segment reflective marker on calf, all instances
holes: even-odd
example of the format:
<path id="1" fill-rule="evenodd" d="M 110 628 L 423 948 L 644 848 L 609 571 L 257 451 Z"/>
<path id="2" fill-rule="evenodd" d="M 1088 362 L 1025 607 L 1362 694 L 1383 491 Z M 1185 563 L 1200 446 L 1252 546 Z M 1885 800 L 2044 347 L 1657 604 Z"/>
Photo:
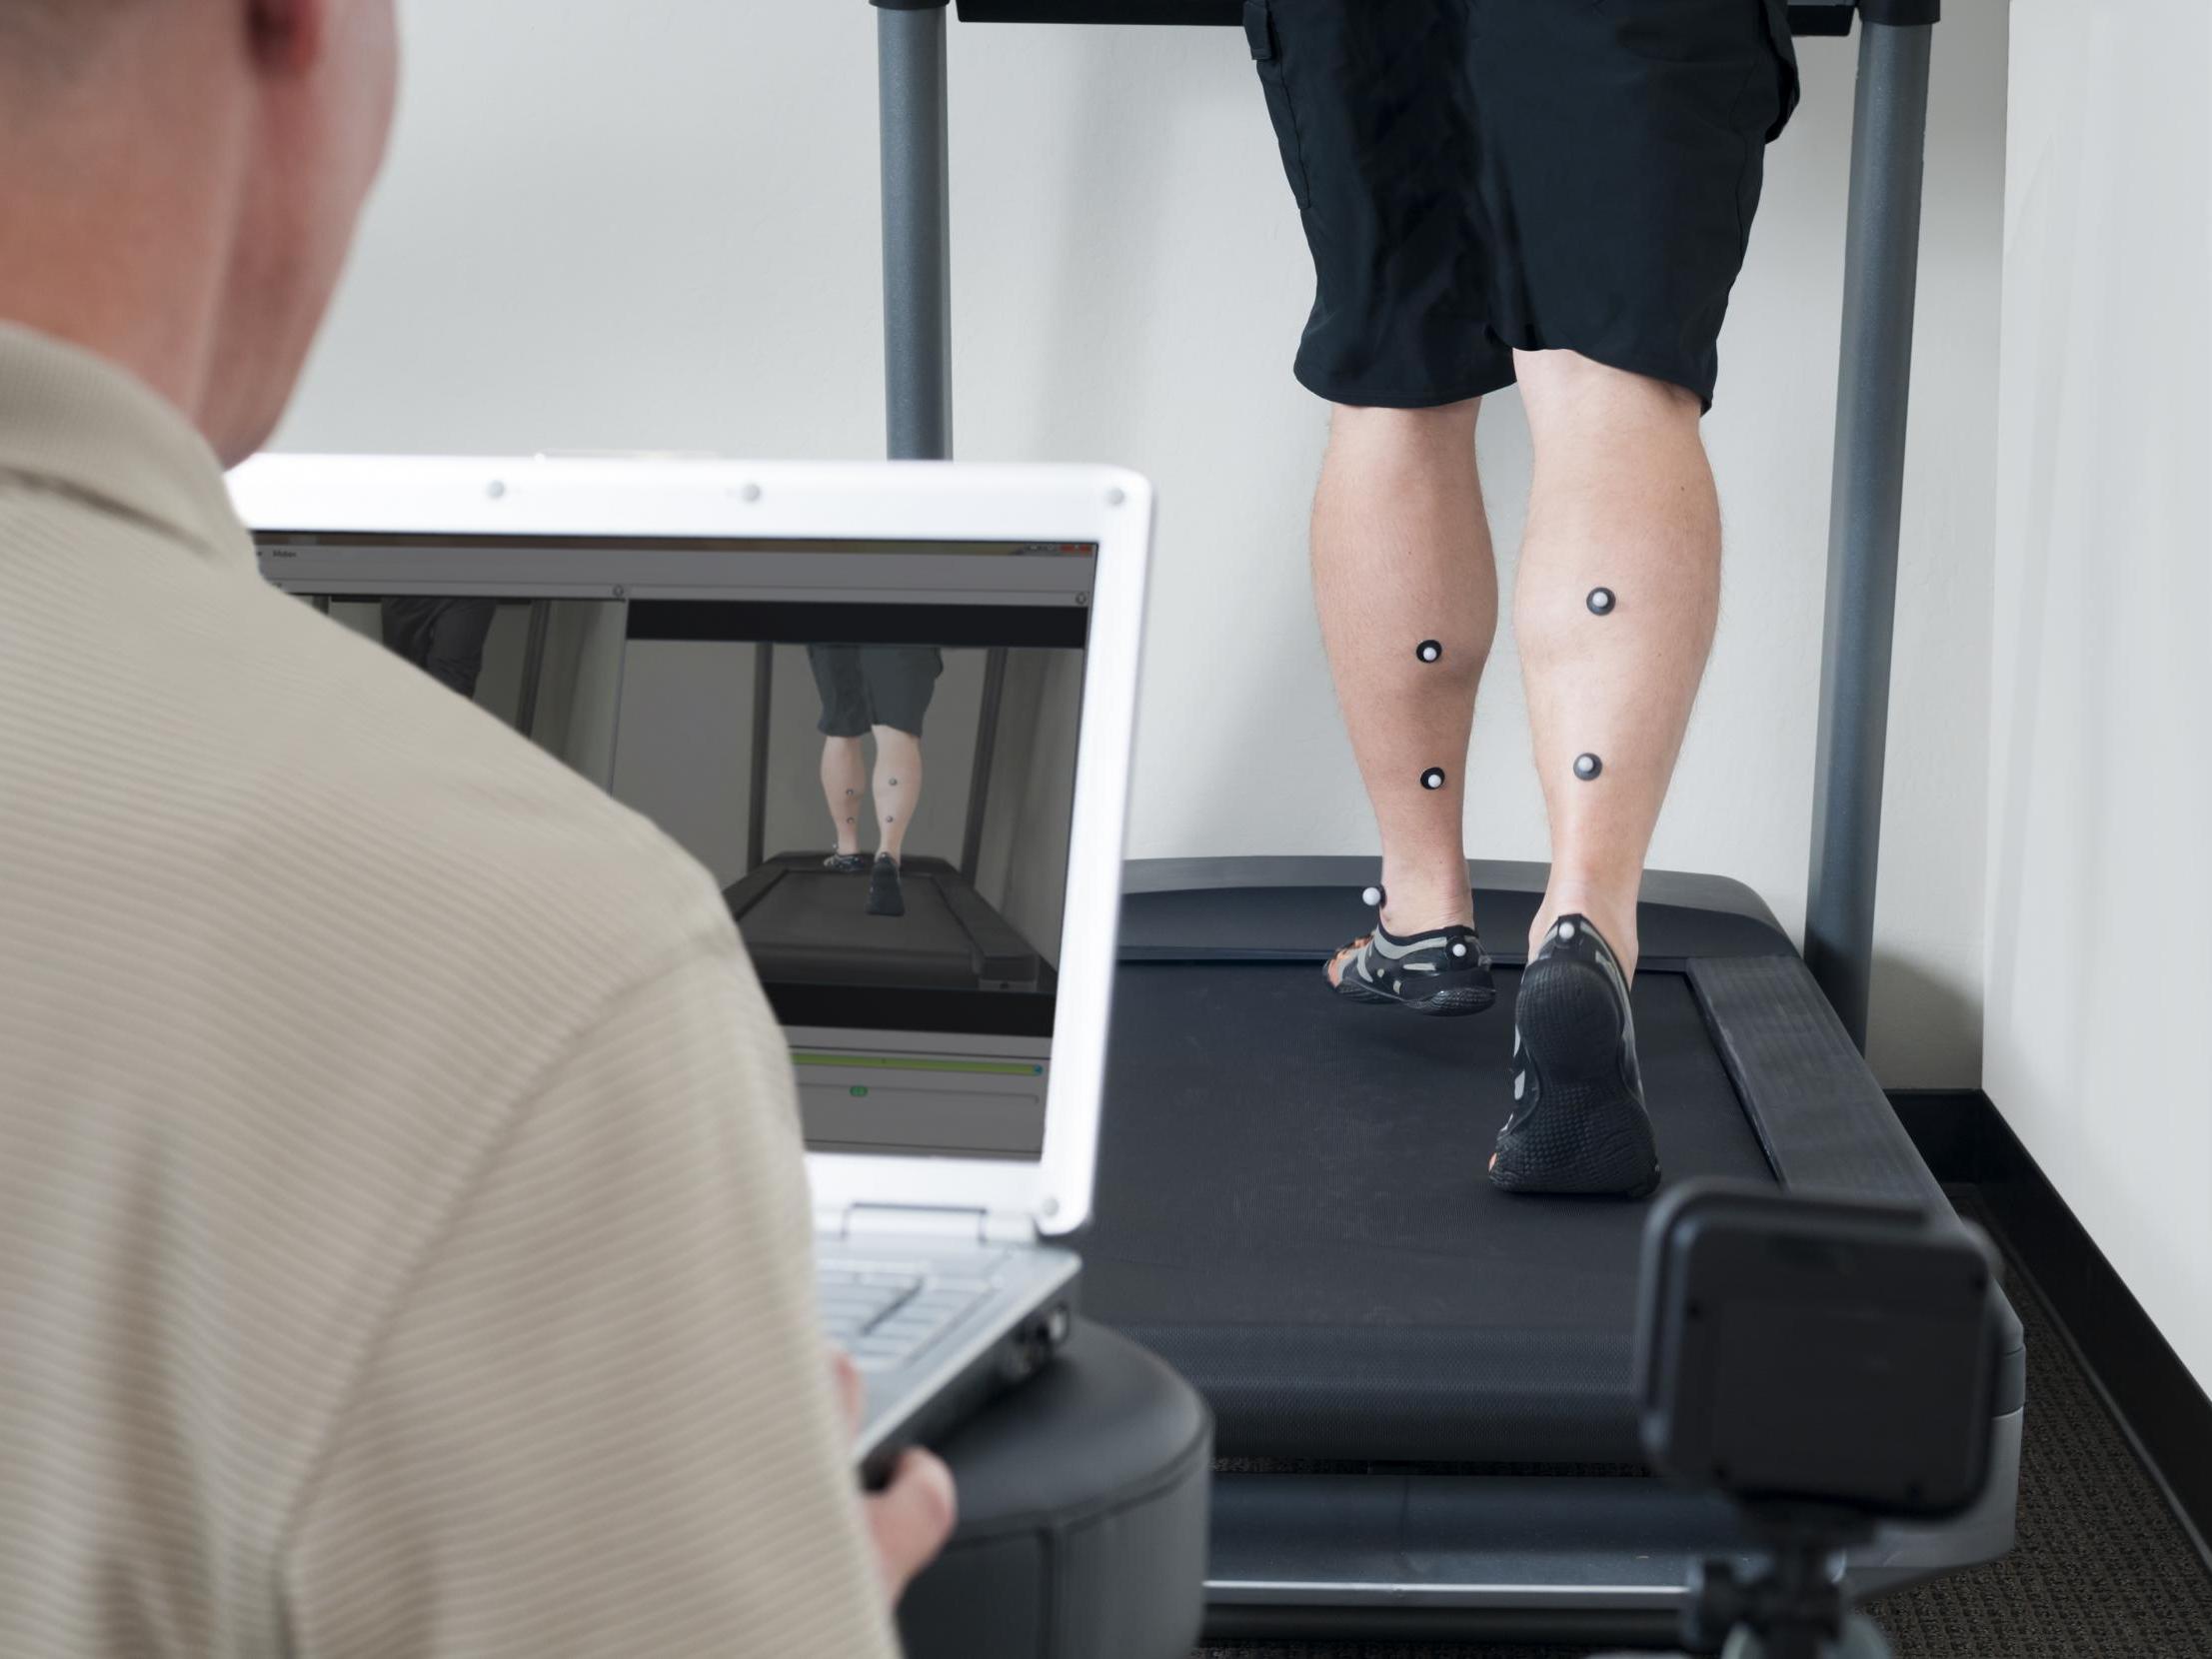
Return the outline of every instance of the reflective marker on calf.
<path id="1" fill-rule="evenodd" d="M 1433 663 L 1439 660 L 1441 655 L 1441 647 L 1438 641 L 1428 640 L 1420 643 L 1416 650 L 1417 658 L 1424 663 Z"/>
<path id="2" fill-rule="evenodd" d="M 1445 781 L 1444 772 L 1439 768 L 1430 768 L 1421 775 L 1421 785 L 1425 790 L 1434 791 L 1442 788 Z"/>
<path id="3" fill-rule="evenodd" d="M 1608 615 L 1613 611 L 1616 602 L 1615 597 L 1611 590 L 1601 587 L 1591 590 L 1585 602 L 1589 611 L 1598 616 Z"/>
<path id="4" fill-rule="evenodd" d="M 1602 761 L 1595 755 L 1586 753 L 1577 757 L 1573 765 L 1574 774 L 1583 781 L 1593 780 L 1599 776 L 1602 770 Z"/>

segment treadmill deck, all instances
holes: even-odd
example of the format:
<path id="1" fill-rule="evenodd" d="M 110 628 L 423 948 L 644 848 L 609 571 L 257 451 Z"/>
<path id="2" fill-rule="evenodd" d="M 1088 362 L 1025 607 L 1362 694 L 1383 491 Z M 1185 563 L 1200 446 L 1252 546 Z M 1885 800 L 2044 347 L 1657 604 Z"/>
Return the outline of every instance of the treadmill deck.
<path id="1" fill-rule="evenodd" d="M 1112 1129 L 1102 1151 L 1100 1221 L 1085 1247 L 1087 1309 L 1159 1350 L 1216 1402 L 1223 1455 L 1625 1462 L 1637 1459 L 1628 1352 L 1645 1202 L 1505 1195 L 1483 1173 L 1497 1130 L 1509 1112 L 1514 969 L 1499 970 L 1500 1003 L 1483 1015 L 1436 1019 L 1333 997 L 1314 963 L 1126 963 L 1118 974 L 1108 1084 Z M 1710 1175 L 1771 1182 L 1774 1177 L 1681 972 L 1641 973 L 1632 995 L 1639 1051 L 1666 1178 Z"/>
<path id="2" fill-rule="evenodd" d="M 1645 1201 L 1505 1195 L 1487 1182 L 1485 1163 L 1510 1106 L 1512 1006 L 1520 975 L 1510 955 L 1498 966 L 1499 1004 L 1481 1015 L 1437 1019 L 1334 997 L 1320 972 L 1327 949 L 1372 919 L 1358 897 L 1365 859 L 1247 859 L 1129 865 L 1093 1230 L 1084 1241 L 1086 1311 L 1154 1347 L 1213 1403 L 1221 1455 L 1308 1464 L 1334 1460 L 1619 1470 L 1642 1462 L 1630 1361 Z M 1741 886 L 1702 877 L 1647 876 L 1640 923 L 1644 956 L 1630 1000 L 1665 1182 L 1714 1177 L 1918 1202 L 1944 1201 L 1881 1091 L 1770 914 Z M 1476 912 L 1495 941 L 1519 937 L 1541 886 L 1539 866 L 1474 865 Z M 2001 1409 L 2018 1404 L 2018 1365 Z"/>

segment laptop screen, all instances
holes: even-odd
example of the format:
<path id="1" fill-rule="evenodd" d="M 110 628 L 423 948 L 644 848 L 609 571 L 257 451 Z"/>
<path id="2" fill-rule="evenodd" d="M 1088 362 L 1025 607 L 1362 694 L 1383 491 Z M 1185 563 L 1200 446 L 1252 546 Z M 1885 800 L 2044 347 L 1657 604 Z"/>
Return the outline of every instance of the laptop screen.
<path id="1" fill-rule="evenodd" d="M 657 823 L 713 872 L 791 1043 L 809 1146 L 816 1150 L 1034 1160 L 1041 1154 L 1097 546 L 1083 543 L 743 542 L 263 535 L 265 566 L 311 547 L 364 575 L 511 565 L 516 570 L 619 569 L 594 555 L 653 556 L 657 596 L 583 599 L 576 584 L 501 580 L 382 583 L 375 591 L 311 593 L 286 584 L 509 724 Z M 698 585 L 665 581 L 668 555 L 710 555 Z"/>

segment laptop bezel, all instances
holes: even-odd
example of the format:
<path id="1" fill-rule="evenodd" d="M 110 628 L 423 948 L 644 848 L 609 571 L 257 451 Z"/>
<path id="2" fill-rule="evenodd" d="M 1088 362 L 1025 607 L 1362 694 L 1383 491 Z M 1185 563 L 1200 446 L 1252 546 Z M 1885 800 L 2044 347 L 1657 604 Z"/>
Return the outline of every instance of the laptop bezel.
<path id="1" fill-rule="evenodd" d="M 1151 486 L 1135 473 L 1105 467 L 972 465 L 963 463 L 753 463 L 686 459 L 265 456 L 249 462 L 231 475 L 233 501 L 247 526 L 266 539 L 261 569 L 276 587 L 301 593 L 441 592 L 416 558 L 398 572 L 372 548 L 285 548 L 281 533 L 498 536 L 1088 543 L 1098 547 L 1085 668 L 1076 786 L 1042 1156 L 1038 1161 L 808 1152 L 816 1212 L 833 1227 L 859 1205 L 1025 1217 L 1039 1234 L 1067 1235 L 1091 1216 L 1111 986 L 1152 502 Z M 503 550 L 497 585 L 474 575 L 451 591 L 609 598 L 714 598 L 712 559 L 682 581 L 636 580 L 637 559 L 605 572 L 571 546 L 539 568 Z"/>

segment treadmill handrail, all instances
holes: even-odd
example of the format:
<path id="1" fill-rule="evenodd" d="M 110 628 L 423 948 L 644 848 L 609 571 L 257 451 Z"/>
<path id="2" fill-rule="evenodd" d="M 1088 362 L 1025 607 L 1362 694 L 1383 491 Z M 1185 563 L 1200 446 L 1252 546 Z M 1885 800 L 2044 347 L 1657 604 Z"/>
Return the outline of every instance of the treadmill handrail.
<path id="1" fill-rule="evenodd" d="M 1243 0 L 957 0 L 963 22 L 994 23 L 1093 24 L 1155 26 L 1239 26 Z M 1883 15 L 1907 7 L 1932 9 L 1937 0 L 1790 0 L 1787 9 L 1791 32 L 1800 35 L 1842 35 L 1849 32 L 1854 11 L 1862 5 L 1873 21 L 1934 21 L 1933 17 Z M 874 0 L 875 5 L 919 11 L 945 5 L 947 0 Z"/>

